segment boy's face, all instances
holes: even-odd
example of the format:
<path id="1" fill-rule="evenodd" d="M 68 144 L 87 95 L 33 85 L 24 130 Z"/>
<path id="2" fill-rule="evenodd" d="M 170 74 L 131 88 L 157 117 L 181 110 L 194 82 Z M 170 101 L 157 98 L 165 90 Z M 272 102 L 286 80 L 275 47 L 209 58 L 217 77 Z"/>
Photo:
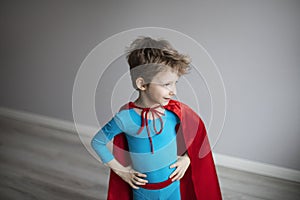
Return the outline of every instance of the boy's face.
<path id="1" fill-rule="evenodd" d="M 168 104 L 169 100 L 175 95 L 176 95 L 177 90 L 176 89 L 176 84 L 178 81 L 179 77 L 177 73 L 169 69 L 165 71 L 160 72 L 154 76 L 151 82 L 148 86 L 145 91 L 144 100 L 149 105 L 159 104 L 164 106 Z"/>

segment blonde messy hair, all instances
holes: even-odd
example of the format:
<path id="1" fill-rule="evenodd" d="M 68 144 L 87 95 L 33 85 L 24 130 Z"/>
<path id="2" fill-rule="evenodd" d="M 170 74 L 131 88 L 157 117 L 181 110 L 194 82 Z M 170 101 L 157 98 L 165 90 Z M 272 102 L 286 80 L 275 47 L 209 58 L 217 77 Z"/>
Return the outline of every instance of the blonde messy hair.
<path id="1" fill-rule="evenodd" d="M 149 37 L 140 37 L 133 41 L 127 50 L 127 60 L 130 67 L 130 71 L 133 87 L 137 89 L 135 82 L 137 78 L 141 77 L 146 81 L 144 82 L 150 83 L 152 79 L 156 74 L 160 72 L 171 68 L 172 71 L 177 73 L 180 76 L 186 74 L 190 69 L 189 65 L 191 61 L 189 56 L 181 54 L 171 46 L 171 44 L 166 40 L 161 39 L 155 40 Z"/>

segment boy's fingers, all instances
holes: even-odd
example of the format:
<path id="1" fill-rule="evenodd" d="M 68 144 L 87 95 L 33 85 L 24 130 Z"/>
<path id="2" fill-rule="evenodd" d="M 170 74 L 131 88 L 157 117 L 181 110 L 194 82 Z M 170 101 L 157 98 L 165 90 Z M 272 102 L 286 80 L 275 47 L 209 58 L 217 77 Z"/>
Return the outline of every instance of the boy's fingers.
<path id="1" fill-rule="evenodd" d="M 173 178 L 173 175 L 174 177 L 177 173 L 178 175 L 179 170 L 177 168 L 170 176 L 169 178 Z"/>
<path id="2" fill-rule="evenodd" d="M 143 184 L 144 183 L 148 183 L 148 181 L 144 179 L 138 178 L 137 176 L 133 179 L 136 181 Z"/>
<path id="3" fill-rule="evenodd" d="M 145 174 L 140 173 L 135 171 L 133 174 L 136 176 L 140 177 L 144 177 L 144 178 L 148 176 Z"/>
<path id="4" fill-rule="evenodd" d="M 137 173 L 136 175 L 140 177 L 144 177 L 144 178 L 148 176 L 145 174 Z"/>
<path id="5" fill-rule="evenodd" d="M 137 181 L 133 181 L 134 183 L 134 185 L 145 185 L 147 183 L 142 183 Z"/>
<path id="6" fill-rule="evenodd" d="M 179 180 L 181 176 L 179 172 L 173 179 L 172 177 L 172 181 Z"/>
<path id="7" fill-rule="evenodd" d="M 134 183 L 130 182 L 130 186 L 135 189 L 139 189 L 139 187 L 135 186 Z"/>
<path id="8" fill-rule="evenodd" d="M 171 180 L 172 178 L 172 177 L 176 174 L 172 173 L 169 177 Z"/>
<path id="9" fill-rule="evenodd" d="M 174 168 L 177 167 L 177 162 L 175 163 L 170 166 L 170 168 Z"/>

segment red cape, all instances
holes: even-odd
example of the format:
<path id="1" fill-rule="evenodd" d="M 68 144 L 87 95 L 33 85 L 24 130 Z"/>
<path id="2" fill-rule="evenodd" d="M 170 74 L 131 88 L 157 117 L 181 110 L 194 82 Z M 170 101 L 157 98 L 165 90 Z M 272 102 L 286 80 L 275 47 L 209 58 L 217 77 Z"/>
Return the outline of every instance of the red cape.
<path id="1" fill-rule="evenodd" d="M 217 175 L 213 159 L 204 124 L 198 115 L 190 108 L 186 105 L 178 101 L 171 100 L 164 108 L 176 114 L 180 120 L 180 124 L 177 128 L 177 137 L 178 155 L 183 155 L 187 150 L 191 163 L 184 176 L 180 181 L 181 199 L 184 200 L 220 200 L 222 198 Z M 128 184 L 115 173 L 111 170 L 109 182 L 108 194 L 107 199 L 110 200 L 132 200 L 132 190 L 129 184 Z M 113 152 L 116 159 L 125 166 L 130 165 L 130 158 L 128 152 L 128 145 L 126 139 L 125 134 L 118 134 L 114 139 L 114 147 Z M 121 110 L 126 109 L 132 109 L 132 101 L 122 107 Z"/>

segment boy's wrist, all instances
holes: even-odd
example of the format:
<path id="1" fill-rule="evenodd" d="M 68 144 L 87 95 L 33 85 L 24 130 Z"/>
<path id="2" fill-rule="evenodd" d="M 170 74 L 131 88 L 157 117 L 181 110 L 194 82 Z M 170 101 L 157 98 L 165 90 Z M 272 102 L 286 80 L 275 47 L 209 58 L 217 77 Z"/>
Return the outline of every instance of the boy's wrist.
<path id="1" fill-rule="evenodd" d="M 182 156 L 182 157 L 189 161 L 190 161 L 190 159 L 187 152 Z"/>
<path id="2" fill-rule="evenodd" d="M 187 152 L 186 152 L 181 156 L 184 157 L 189 157 Z"/>

